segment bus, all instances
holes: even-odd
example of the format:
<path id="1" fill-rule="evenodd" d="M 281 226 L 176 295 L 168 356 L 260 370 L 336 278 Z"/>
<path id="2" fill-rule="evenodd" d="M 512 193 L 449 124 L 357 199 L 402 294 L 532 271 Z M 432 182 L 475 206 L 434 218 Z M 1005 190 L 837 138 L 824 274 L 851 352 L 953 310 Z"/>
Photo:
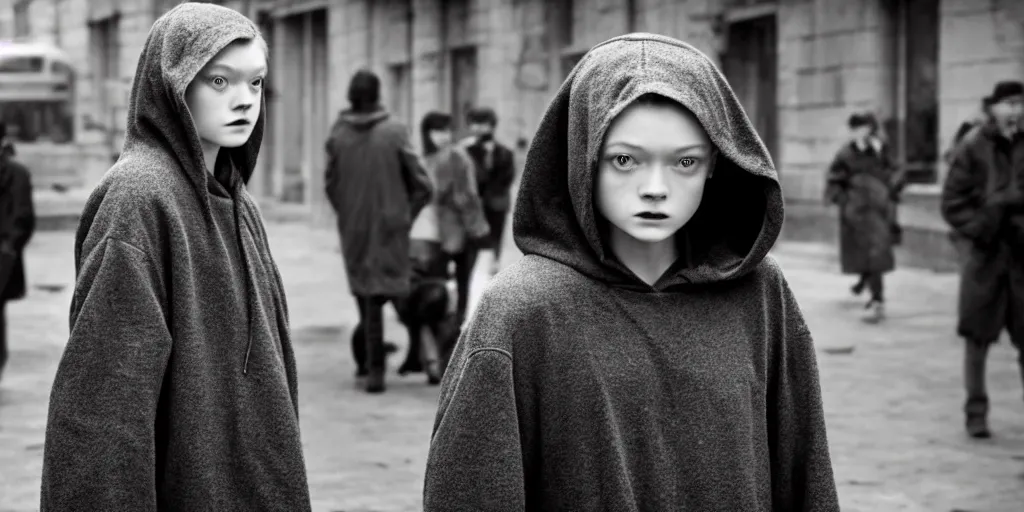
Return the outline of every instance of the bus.
<path id="1" fill-rule="evenodd" d="M 10 140 L 15 143 L 71 143 L 74 138 L 74 92 L 75 70 L 68 55 L 56 46 L 43 43 L 29 43 L 0 41 L 0 119 L 6 123 Z"/>

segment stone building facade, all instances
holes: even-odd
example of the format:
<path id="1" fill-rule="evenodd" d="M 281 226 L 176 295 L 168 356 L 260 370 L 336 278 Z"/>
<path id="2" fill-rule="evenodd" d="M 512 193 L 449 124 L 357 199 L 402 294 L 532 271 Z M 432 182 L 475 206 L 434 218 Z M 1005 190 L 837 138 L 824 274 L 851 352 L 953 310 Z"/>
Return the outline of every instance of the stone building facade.
<path id="1" fill-rule="evenodd" d="M 1005 0 L 250 0 L 227 2 L 253 18 L 262 28 L 271 46 L 271 74 L 268 82 L 270 127 L 251 190 L 266 201 L 293 203 L 319 221 L 330 219 L 322 193 L 323 142 L 332 121 L 346 105 L 347 80 L 358 68 L 370 67 L 382 77 L 386 106 L 415 132 L 418 121 L 429 110 L 451 111 L 459 122 L 469 105 L 491 105 L 499 116 L 498 137 L 517 149 L 520 164 L 545 107 L 572 66 L 590 46 L 628 31 L 647 31 L 678 37 L 701 49 L 720 65 L 773 154 L 790 205 L 789 232 L 798 236 L 802 225 L 819 234 L 835 221 L 819 204 L 825 169 L 846 135 L 845 120 L 855 110 L 873 109 L 884 122 L 886 132 L 916 178 L 904 207 L 904 222 L 912 232 L 942 233 L 936 196 L 945 171 L 940 158 L 960 121 L 974 112 L 995 81 L 1024 76 L 1024 2 Z M 56 42 L 86 64 L 78 94 L 75 153 L 91 155 L 99 171 L 80 171 L 85 186 L 95 181 L 119 146 L 128 87 L 142 43 L 153 20 L 177 0 L 0 0 L 0 39 L 31 38 Z"/>
<path id="2" fill-rule="evenodd" d="M 256 9 L 269 13 L 267 27 L 275 39 L 277 106 L 291 121 L 278 117 L 272 151 L 277 155 L 266 176 L 270 195 L 283 196 L 293 183 L 305 183 L 299 196 L 314 204 L 319 201 L 322 132 L 345 103 L 347 80 L 356 69 L 370 66 L 384 79 L 388 107 L 412 126 L 431 108 L 461 116 L 469 104 L 493 106 L 499 115 L 498 137 L 518 148 L 520 163 L 546 105 L 572 66 L 590 46 L 628 31 L 647 31 L 673 36 L 694 44 L 721 66 L 774 156 L 790 207 L 787 233 L 792 236 L 833 237 L 836 223 L 833 213 L 819 204 L 826 166 L 846 137 L 845 119 L 856 110 L 872 110 L 883 120 L 886 134 L 914 177 L 902 212 L 909 245 L 925 256 L 941 252 L 946 260 L 951 256 L 936 203 L 945 170 L 941 156 L 961 120 L 973 114 L 996 80 L 1024 77 L 1024 3 L 1007 0 L 513 0 L 350 0 L 343 2 L 280 0 L 265 2 Z M 296 73 L 289 66 L 330 62 L 325 87 L 310 82 L 316 72 Z M 306 58 L 293 58 L 286 52 L 302 36 Z M 302 15 L 327 29 L 303 30 Z M 280 82 L 306 76 L 301 87 Z M 315 112 L 316 118 L 300 116 L 299 112 Z"/>

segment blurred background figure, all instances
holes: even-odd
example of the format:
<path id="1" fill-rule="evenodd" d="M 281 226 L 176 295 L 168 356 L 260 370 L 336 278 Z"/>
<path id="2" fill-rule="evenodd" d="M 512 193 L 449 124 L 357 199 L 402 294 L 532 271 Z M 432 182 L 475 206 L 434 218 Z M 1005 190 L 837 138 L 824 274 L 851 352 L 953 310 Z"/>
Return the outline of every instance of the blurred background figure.
<path id="1" fill-rule="evenodd" d="M 867 311 L 866 321 L 878 323 L 884 316 L 884 290 L 883 275 L 895 269 L 894 246 L 900 242 L 900 229 L 896 221 L 897 202 L 904 183 L 902 173 L 896 169 L 888 147 L 878 135 L 878 122 L 871 113 L 855 113 L 848 120 L 851 141 L 840 149 L 828 171 L 825 200 L 840 207 L 840 256 L 842 273 L 858 275 L 858 280 L 850 289 L 857 297 L 867 288 L 871 295 L 865 307 Z"/>
<path id="2" fill-rule="evenodd" d="M 380 80 L 372 71 L 362 70 L 353 75 L 348 91 L 349 109 L 342 111 L 332 128 L 326 145 L 327 159 L 325 181 L 327 197 L 336 214 L 350 289 L 358 304 L 360 322 L 352 334 L 352 351 L 357 363 L 357 376 L 367 376 L 366 392 L 376 393 L 385 391 L 384 373 L 386 364 L 382 308 L 389 302 L 409 294 L 412 268 L 409 256 L 409 234 L 412 222 L 432 198 L 432 185 L 411 145 L 408 128 L 390 115 L 380 104 Z"/>
<path id="3" fill-rule="evenodd" d="M 996 84 L 992 93 L 985 101 L 989 115 L 986 123 L 979 129 L 969 132 L 953 152 L 949 173 L 944 185 L 941 204 L 943 216 L 962 241 L 963 260 L 959 296 L 959 316 L 957 331 L 966 341 L 964 361 L 964 385 L 967 397 L 964 405 L 965 427 L 971 438 L 987 438 L 991 436 L 988 424 L 989 398 L 986 386 L 986 363 L 990 346 L 996 342 L 1005 327 L 1013 345 L 1017 346 L 1020 371 L 1024 378 L 1024 175 L 1024 166 L 1018 156 L 1024 151 L 1024 140 L 1019 125 L 1024 114 L 1024 84 L 1018 81 L 1004 81 Z"/>
<path id="4" fill-rule="evenodd" d="M 448 302 L 456 299 L 448 293 L 448 263 L 452 258 L 464 253 L 467 246 L 480 244 L 490 231 L 477 189 L 474 164 L 462 148 L 452 144 L 452 119 L 450 115 L 431 111 L 422 120 L 420 130 L 424 152 L 424 166 L 434 186 L 433 200 L 416 217 L 410 233 L 410 245 L 413 270 L 411 295 L 395 302 L 400 319 L 407 328 L 409 336 L 409 347 L 405 361 L 399 370 L 400 375 L 426 370 L 429 384 L 438 384 L 448 356 L 458 336 L 459 318 L 449 312 Z"/>
<path id="5" fill-rule="evenodd" d="M 499 268 L 504 230 L 511 202 L 510 190 L 515 178 L 514 155 L 508 147 L 495 140 L 494 133 L 498 120 L 493 108 L 477 107 L 467 113 L 466 119 L 471 135 L 465 141 L 466 149 L 476 166 L 476 179 L 486 218 L 490 228 L 490 234 L 478 248 L 492 251 L 493 256 L 490 269 L 490 275 L 496 274 Z M 474 252 L 470 257 L 470 268 L 475 263 L 476 255 Z"/>
<path id="6" fill-rule="evenodd" d="M 8 344 L 5 306 L 8 301 L 20 299 L 25 296 L 27 289 L 23 258 L 24 250 L 32 236 L 35 228 L 35 220 L 30 173 L 24 166 L 14 160 L 15 151 L 13 145 L 7 138 L 6 124 L 0 123 L 0 379 L 8 359 Z"/>

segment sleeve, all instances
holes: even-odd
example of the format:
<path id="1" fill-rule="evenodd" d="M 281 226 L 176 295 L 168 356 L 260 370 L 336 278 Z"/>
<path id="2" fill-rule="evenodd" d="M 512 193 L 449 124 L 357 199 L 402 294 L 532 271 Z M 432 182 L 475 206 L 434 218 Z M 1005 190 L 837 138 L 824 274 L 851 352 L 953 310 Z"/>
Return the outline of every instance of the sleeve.
<path id="1" fill-rule="evenodd" d="M 774 370 L 770 376 L 768 394 L 768 422 L 773 510 L 800 511 L 838 511 L 839 507 L 829 448 L 814 344 L 799 307 L 785 279 L 779 270 L 781 312 L 775 331 L 773 362 Z"/>
<path id="2" fill-rule="evenodd" d="M 432 183 L 411 143 L 408 130 L 403 127 L 398 132 L 398 143 L 402 175 L 410 202 L 411 219 L 415 219 L 421 211 L 430 201 L 434 192 Z"/>
<path id="3" fill-rule="evenodd" d="M 41 492 L 41 510 L 153 510 L 157 509 L 155 471 L 157 463 L 155 428 L 158 400 L 173 342 L 166 321 L 164 288 L 157 272 L 145 253 L 131 245 L 108 237 L 87 254 L 79 272 L 71 309 L 70 336 L 57 370 L 50 397 L 44 449 Z"/>
<path id="4" fill-rule="evenodd" d="M 336 212 L 338 211 L 338 206 L 336 202 L 335 193 L 337 183 L 339 178 L 338 174 L 336 154 L 334 150 L 333 140 L 333 136 L 329 137 L 325 145 L 326 159 L 324 183 L 325 185 L 325 192 L 329 203 Z"/>
<path id="5" fill-rule="evenodd" d="M 960 146 L 954 153 L 942 191 L 941 202 L 941 212 L 944 219 L 957 233 L 983 244 L 991 243 L 996 236 L 1002 224 L 1004 215 L 1004 205 L 994 197 L 989 199 L 985 197 L 984 177 L 977 175 L 985 169 L 974 164 L 970 153 L 965 146 Z"/>
<path id="6" fill-rule="evenodd" d="M 848 168 L 845 163 L 844 152 L 840 151 L 835 157 L 829 167 L 826 178 L 826 185 L 824 195 L 824 199 L 826 203 L 837 204 L 841 204 L 845 202 L 849 180 Z"/>
<path id="7" fill-rule="evenodd" d="M 462 224 L 471 237 L 479 239 L 487 235 L 490 229 L 484 214 L 482 203 L 476 182 L 474 165 L 469 156 L 459 151 L 453 151 L 450 163 L 454 172 L 451 195 L 453 206 L 459 214 Z"/>
<path id="8" fill-rule="evenodd" d="M 537 419 L 532 417 L 521 418 L 521 397 L 517 396 L 512 357 L 508 351 L 490 347 L 500 346 L 512 336 L 538 336 L 535 324 L 524 328 L 525 334 L 513 330 L 515 322 L 509 322 L 510 309 L 517 309 L 512 300 L 488 300 L 489 290 L 481 300 L 479 311 L 461 335 L 444 376 L 430 444 L 424 483 L 424 512 L 458 512 L 470 510 L 484 510 L 492 512 L 521 512 L 526 510 L 527 465 L 520 424 L 535 425 Z"/>
<path id="9" fill-rule="evenodd" d="M 14 216 L 12 229 L 14 249 L 18 252 L 22 252 L 34 234 L 36 222 L 32 194 L 31 176 L 26 170 L 22 169 L 17 178 L 12 196 Z"/>

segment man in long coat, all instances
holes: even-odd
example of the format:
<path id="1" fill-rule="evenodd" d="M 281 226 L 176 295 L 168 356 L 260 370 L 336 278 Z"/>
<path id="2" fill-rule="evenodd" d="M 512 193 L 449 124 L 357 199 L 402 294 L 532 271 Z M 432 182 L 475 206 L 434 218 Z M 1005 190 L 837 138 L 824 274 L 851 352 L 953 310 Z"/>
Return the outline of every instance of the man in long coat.
<path id="1" fill-rule="evenodd" d="M 326 143 L 327 159 L 325 182 L 328 199 L 336 213 L 350 289 L 358 304 L 361 319 L 353 337 L 353 350 L 358 366 L 357 376 L 367 375 L 366 390 L 374 393 L 384 391 L 385 352 L 382 313 L 383 305 L 410 293 L 411 267 L 409 256 L 409 238 L 412 221 L 432 197 L 432 184 L 412 147 L 408 128 L 392 118 L 379 104 L 380 80 L 374 73 L 363 70 L 354 75 L 347 95 L 352 108 L 341 112 Z"/>
<path id="2" fill-rule="evenodd" d="M 2 375 L 8 356 L 7 332 L 5 307 L 7 302 L 23 298 L 26 293 L 26 281 L 23 260 L 24 250 L 32 236 L 35 228 L 35 217 L 32 199 L 32 190 L 30 174 L 24 166 L 14 160 L 14 148 L 6 139 L 6 126 L 0 123 L 0 186 L 0 377 Z"/>
<path id="3" fill-rule="evenodd" d="M 954 149 L 942 196 L 942 215 L 955 232 L 966 241 L 960 288 L 958 333 L 966 340 L 964 375 L 967 398 L 965 404 L 966 428 L 971 437 L 984 438 L 991 436 L 987 422 L 989 403 L 985 381 L 985 366 L 989 346 L 996 341 L 1004 328 L 1008 331 L 1011 341 L 1018 349 L 1022 376 L 1024 376 L 1024 189 L 1024 138 L 1019 127 L 1024 109 L 1024 83 L 999 82 L 987 100 L 990 117 L 984 126 L 967 134 L 962 142 Z"/>

